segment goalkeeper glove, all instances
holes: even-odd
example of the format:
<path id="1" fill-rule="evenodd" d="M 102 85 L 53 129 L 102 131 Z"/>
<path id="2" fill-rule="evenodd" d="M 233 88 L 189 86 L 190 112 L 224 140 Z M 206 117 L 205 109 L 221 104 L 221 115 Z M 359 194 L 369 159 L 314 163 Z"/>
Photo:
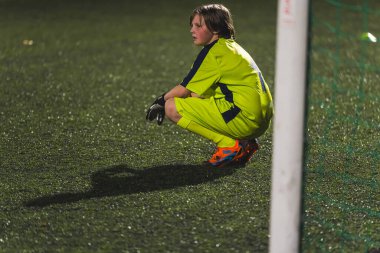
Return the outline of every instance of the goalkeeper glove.
<path id="1" fill-rule="evenodd" d="M 152 121 L 152 120 L 156 119 L 158 125 L 161 125 L 164 119 L 165 115 L 165 102 L 164 98 L 165 92 L 164 94 L 157 98 L 149 108 L 148 108 L 146 116 L 146 120 Z"/>

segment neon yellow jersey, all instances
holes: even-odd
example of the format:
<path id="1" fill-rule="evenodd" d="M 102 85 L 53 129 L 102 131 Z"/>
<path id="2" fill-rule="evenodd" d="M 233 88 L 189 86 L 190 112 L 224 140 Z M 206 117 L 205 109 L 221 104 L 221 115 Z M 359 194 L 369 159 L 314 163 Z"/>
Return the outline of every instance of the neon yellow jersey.
<path id="1" fill-rule="evenodd" d="M 204 46 L 198 55 L 190 71 L 181 84 L 189 90 L 205 98 L 214 97 L 217 105 L 222 104 L 217 101 L 227 101 L 230 105 L 226 111 L 225 102 L 223 108 L 219 108 L 226 122 L 227 123 L 235 117 L 240 111 L 245 117 L 258 122 L 264 121 L 269 122 L 273 114 L 273 108 L 272 97 L 269 88 L 256 64 L 250 55 L 237 43 L 232 39 L 221 38 L 208 45 Z"/>

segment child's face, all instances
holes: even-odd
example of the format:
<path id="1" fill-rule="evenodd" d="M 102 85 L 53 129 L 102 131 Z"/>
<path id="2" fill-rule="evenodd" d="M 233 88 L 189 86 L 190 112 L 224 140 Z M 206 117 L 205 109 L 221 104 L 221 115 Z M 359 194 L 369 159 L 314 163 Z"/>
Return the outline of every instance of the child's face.
<path id="1" fill-rule="evenodd" d="M 204 22 L 203 18 L 199 14 L 195 15 L 192 21 L 191 28 L 190 32 L 191 32 L 193 39 L 193 43 L 198 46 L 202 46 L 210 44 L 210 43 L 219 38 L 219 36 L 209 30 Z"/>

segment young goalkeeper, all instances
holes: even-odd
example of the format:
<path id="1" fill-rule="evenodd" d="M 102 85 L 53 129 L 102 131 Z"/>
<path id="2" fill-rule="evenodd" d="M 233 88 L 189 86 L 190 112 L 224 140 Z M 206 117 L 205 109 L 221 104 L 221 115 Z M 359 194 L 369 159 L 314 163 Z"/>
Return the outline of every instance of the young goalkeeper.
<path id="1" fill-rule="evenodd" d="M 256 138 L 260 136 L 268 129 L 273 113 L 272 97 L 269 88 L 256 64 L 252 58 L 235 40 L 235 32 L 230 11 L 224 6 L 220 4 L 211 4 L 201 6 L 195 9 L 190 17 L 190 31 L 195 45 L 203 46 L 188 74 L 181 83 L 156 99 L 148 109 L 146 119 L 151 121 L 155 119 L 160 126 L 166 114 L 169 119 L 181 127 L 204 137 L 214 142 L 217 146 L 216 151 L 208 161 L 212 166 L 220 167 L 245 164 L 259 148 Z"/>

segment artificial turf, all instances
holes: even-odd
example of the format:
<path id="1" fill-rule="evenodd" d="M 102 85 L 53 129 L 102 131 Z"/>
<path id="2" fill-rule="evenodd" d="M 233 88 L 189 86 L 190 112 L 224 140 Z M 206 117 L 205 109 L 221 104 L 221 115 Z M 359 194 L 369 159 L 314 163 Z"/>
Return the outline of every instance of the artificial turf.
<path id="1" fill-rule="evenodd" d="M 379 44 L 362 38 L 362 34 L 370 32 L 379 36 L 380 8 L 380 1 L 334 1 L 313 1 L 312 6 L 310 60 L 307 133 L 307 138 L 304 199 L 303 234 L 302 247 L 308 252 L 364 252 L 380 248 L 380 179 L 379 104 L 380 92 L 379 85 L 380 58 L 378 52 Z"/>
<path id="2" fill-rule="evenodd" d="M 189 30 L 189 14 L 201 2 L 185 1 L 43 1 L 17 1 L 0 1 L 0 28 L 1 32 L 0 55 L 1 66 L 0 79 L 0 136 L 1 173 L 0 192 L 0 252 L 234 252 L 250 251 L 265 252 L 268 246 L 268 236 L 271 151 L 270 131 L 261 140 L 262 148 L 250 165 L 240 169 L 212 170 L 201 165 L 213 152 L 213 145 L 206 140 L 183 130 L 167 121 L 161 126 L 145 122 L 145 110 L 155 97 L 180 82 L 187 73 L 199 49 L 193 46 Z M 263 8 L 256 8 L 251 2 L 224 2 L 234 13 L 238 39 L 255 57 L 269 83 L 273 83 L 275 16 L 275 4 L 258 4 Z"/>
<path id="3" fill-rule="evenodd" d="M 201 165 L 213 152 L 214 146 L 209 142 L 166 121 L 160 126 L 145 122 L 145 110 L 156 97 L 182 80 L 200 49 L 192 46 L 188 17 L 194 8 L 205 1 L 177 1 L 65 0 L 0 0 L 0 199 L 0 252 L 268 252 L 272 136 L 272 128 L 260 139 L 261 149 L 247 166 L 234 169 L 213 170 Z M 325 65 L 314 62 L 313 82 L 320 86 L 312 85 L 309 114 L 306 184 L 303 248 L 306 252 L 363 252 L 371 247 L 380 247 L 378 151 L 378 99 L 377 72 L 372 72 L 370 85 L 363 88 L 361 94 L 370 94 L 372 100 L 364 104 L 368 109 L 363 122 L 356 124 L 354 141 L 343 138 L 354 132 L 345 133 L 339 127 L 346 117 L 334 122 L 336 111 L 343 110 L 347 116 L 362 99 L 343 100 L 346 93 L 338 93 L 335 106 L 331 105 L 332 86 L 321 77 L 335 65 L 332 60 Z M 231 1 L 222 1 L 231 9 L 237 32 L 237 41 L 253 55 L 274 95 L 274 66 L 277 1 Z M 357 150 L 352 143 L 360 139 L 363 148 L 355 160 L 346 153 Z M 314 40 L 325 47 L 331 38 L 314 36 Z M 317 8 L 322 13 L 335 16 L 335 9 Z M 323 57 L 315 49 L 314 58 Z M 326 112 L 325 106 L 337 108 Z M 354 91 L 357 86 L 346 82 Z M 361 172 L 363 162 L 369 165 Z M 331 123 L 320 121 L 325 116 Z M 353 81 L 351 73 L 344 76 Z"/>

